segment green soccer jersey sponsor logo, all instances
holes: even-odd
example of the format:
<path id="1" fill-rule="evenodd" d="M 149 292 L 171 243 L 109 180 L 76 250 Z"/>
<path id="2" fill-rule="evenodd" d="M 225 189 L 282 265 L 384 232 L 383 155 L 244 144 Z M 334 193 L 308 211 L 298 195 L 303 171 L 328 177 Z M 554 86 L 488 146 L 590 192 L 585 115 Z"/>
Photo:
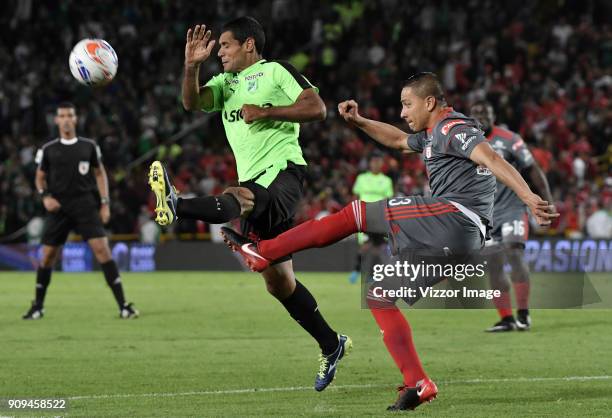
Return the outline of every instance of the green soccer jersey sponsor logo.
<path id="1" fill-rule="evenodd" d="M 243 120 L 243 116 L 242 111 L 241 109 L 234 109 L 232 110 L 223 110 L 223 118 L 228 122 L 234 122 Z M 264 107 L 270 107 L 274 106 L 270 103 L 265 103 L 260 106 Z"/>

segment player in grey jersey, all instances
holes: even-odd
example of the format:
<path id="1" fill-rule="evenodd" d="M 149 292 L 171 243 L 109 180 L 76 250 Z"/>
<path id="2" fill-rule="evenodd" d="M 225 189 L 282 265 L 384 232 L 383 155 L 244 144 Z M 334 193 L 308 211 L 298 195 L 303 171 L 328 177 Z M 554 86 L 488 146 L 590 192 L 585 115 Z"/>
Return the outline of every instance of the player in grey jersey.
<path id="1" fill-rule="evenodd" d="M 516 330 L 528 330 L 531 326 L 531 319 L 528 311 L 530 284 L 528 268 L 523 258 L 525 245 L 529 229 L 527 209 L 525 205 L 512 190 L 500 182 L 497 182 L 491 237 L 487 244 L 489 276 L 492 289 L 500 290 L 501 296 L 493 300 L 501 319 L 485 331 L 490 332 L 504 332 Z M 470 115 L 479 121 L 487 140 L 495 151 L 518 170 L 528 174 L 532 183 L 547 201 L 552 202 L 552 195 L 545 176 L 541 169 L 534 159 L 521 137 L 517 134 L 494 124 L 495 116 L 492 105 L 484 100 L 472 104 Z M 512 281 L 517 305 L 517 317 L 513 317 L 511 300 L 509 290 Z M 504 271 L 505 260 L 511 265 L 511 282 Z"/>
<path id="2" fill-rule="evenodd" d="M 357 232 L 388 234 L 394 250 L 447 250 L 454 254 L 464 254 L 482 248 L 493 213 L 493 199 L 495 191 L 495 176 L 511 188 L 532 211 L 540 225 L 549 224 L 551 218 L 558 216 L 548 203 L 532 192 L 518 172 L 491 148 L 475 120 L 455 111 L 447 105 L 441 84 L 433 73 L 420 73 L 407 80 L 401 93 L 402 117 L 416 134 L 410 135 L 393 125 L 364 118 L 359 114 L 357 102 L 350 100 L 339 104 L 339 113 L 346 121 L 362 130 L 381 144 L 407 152 L 422 152 L 429 175 L 432 197 L 413 196 L 392 198 L 371 203 L 353 201 L 339 212 L 317 220 L 310 220 L 272 239 L 253 242 L 227 228 L 223 229 L 225 239 L 232 248 L 240 253 L 251 268 L 258 271 L 267 268 L 270 262 L 287 254 L 309 248 L 326 246 Z M 383 341 L 403 375 L 404 381 L 397 400 L 389 409 L 394 410 L 412 409 L 435 398 L 439 390 L 423 369 L 412 340 L 412 332 L 405 318 L 395 305 L 396 300 L 377 296 L 369 292 L 367 301 L 371 311 L 383 334 Z"/>

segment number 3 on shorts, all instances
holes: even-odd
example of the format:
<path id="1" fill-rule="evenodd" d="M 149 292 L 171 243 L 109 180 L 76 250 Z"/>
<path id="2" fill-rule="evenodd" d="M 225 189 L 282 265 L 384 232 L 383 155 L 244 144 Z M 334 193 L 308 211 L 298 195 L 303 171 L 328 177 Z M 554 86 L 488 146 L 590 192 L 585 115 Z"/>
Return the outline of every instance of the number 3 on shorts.
<path id="1" fill-rule="evenodd" d="M 409 198 L 393 198 L 388 200 L 388 206 L 392 206 L 407 205 L 411 203 L 411 199 Z"/>

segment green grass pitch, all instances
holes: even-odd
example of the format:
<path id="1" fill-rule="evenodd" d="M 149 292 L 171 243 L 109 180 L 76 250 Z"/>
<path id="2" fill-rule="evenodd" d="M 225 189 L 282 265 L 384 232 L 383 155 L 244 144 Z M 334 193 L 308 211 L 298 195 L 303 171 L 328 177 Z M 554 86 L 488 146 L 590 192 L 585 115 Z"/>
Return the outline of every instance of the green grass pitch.
<path id="1" fill-rule="evenodd" d="M 167 417 L 190 416 L 386 416 L 385 407 L 395 399 L 394 388 L 402 379 L 385 348 L 370 312 L 360 309 L 359 287 L 348 283 L 344 274 L 298 274 L 318 300 L 320 308 L 332 326 L 354 339 L 354 351 L 341 362 L 335 383 L 320 394 L 312 389 L 319 354 L 315 342 L 292 321 L 281 305 L 268 295 L 260 277 L 251 273 L 160 273 L 123 275 L 127 296 L 141 310 L 141 319 L 121 321 L 101 274 L 54 274 L 48 294 L 45 319 L 38 321 L 20 320 L 33 295 L 34 273 L 0 273 L 0 398 L 68 398 L 69 409 L 65 412 L 18 412 L 0 408 L 0 416 Z M 406 310 L 425 367 L 440 389 L 438 400 L 418 408 L 412 415 L 444 417 L 569 417 L 610 416 L 612 407 L 612 310 L 534 310 L 532 332 L 489 335 L 482 331 L 497 319 L 494 310 Z"/>

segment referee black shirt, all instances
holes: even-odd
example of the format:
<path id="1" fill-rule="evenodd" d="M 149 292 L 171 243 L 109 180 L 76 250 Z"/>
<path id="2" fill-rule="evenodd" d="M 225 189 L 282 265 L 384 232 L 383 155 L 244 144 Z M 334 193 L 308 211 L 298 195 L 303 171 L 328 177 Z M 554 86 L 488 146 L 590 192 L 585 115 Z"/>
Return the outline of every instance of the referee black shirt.
<path id="1" fill-rule="evenodd" d="M 68 199 L 94 192 L 98 194 L 97 186 L 93 172 L 93 168 L 99 167 L 101 163 L 101 150 L 94 140 L 82 137 L 77 137 L 72 139 L 55 139 L 45 144 L 38 150 L 35 160 L 39 169 L 46 173 L 47 191 L 58 200 Z"/>

